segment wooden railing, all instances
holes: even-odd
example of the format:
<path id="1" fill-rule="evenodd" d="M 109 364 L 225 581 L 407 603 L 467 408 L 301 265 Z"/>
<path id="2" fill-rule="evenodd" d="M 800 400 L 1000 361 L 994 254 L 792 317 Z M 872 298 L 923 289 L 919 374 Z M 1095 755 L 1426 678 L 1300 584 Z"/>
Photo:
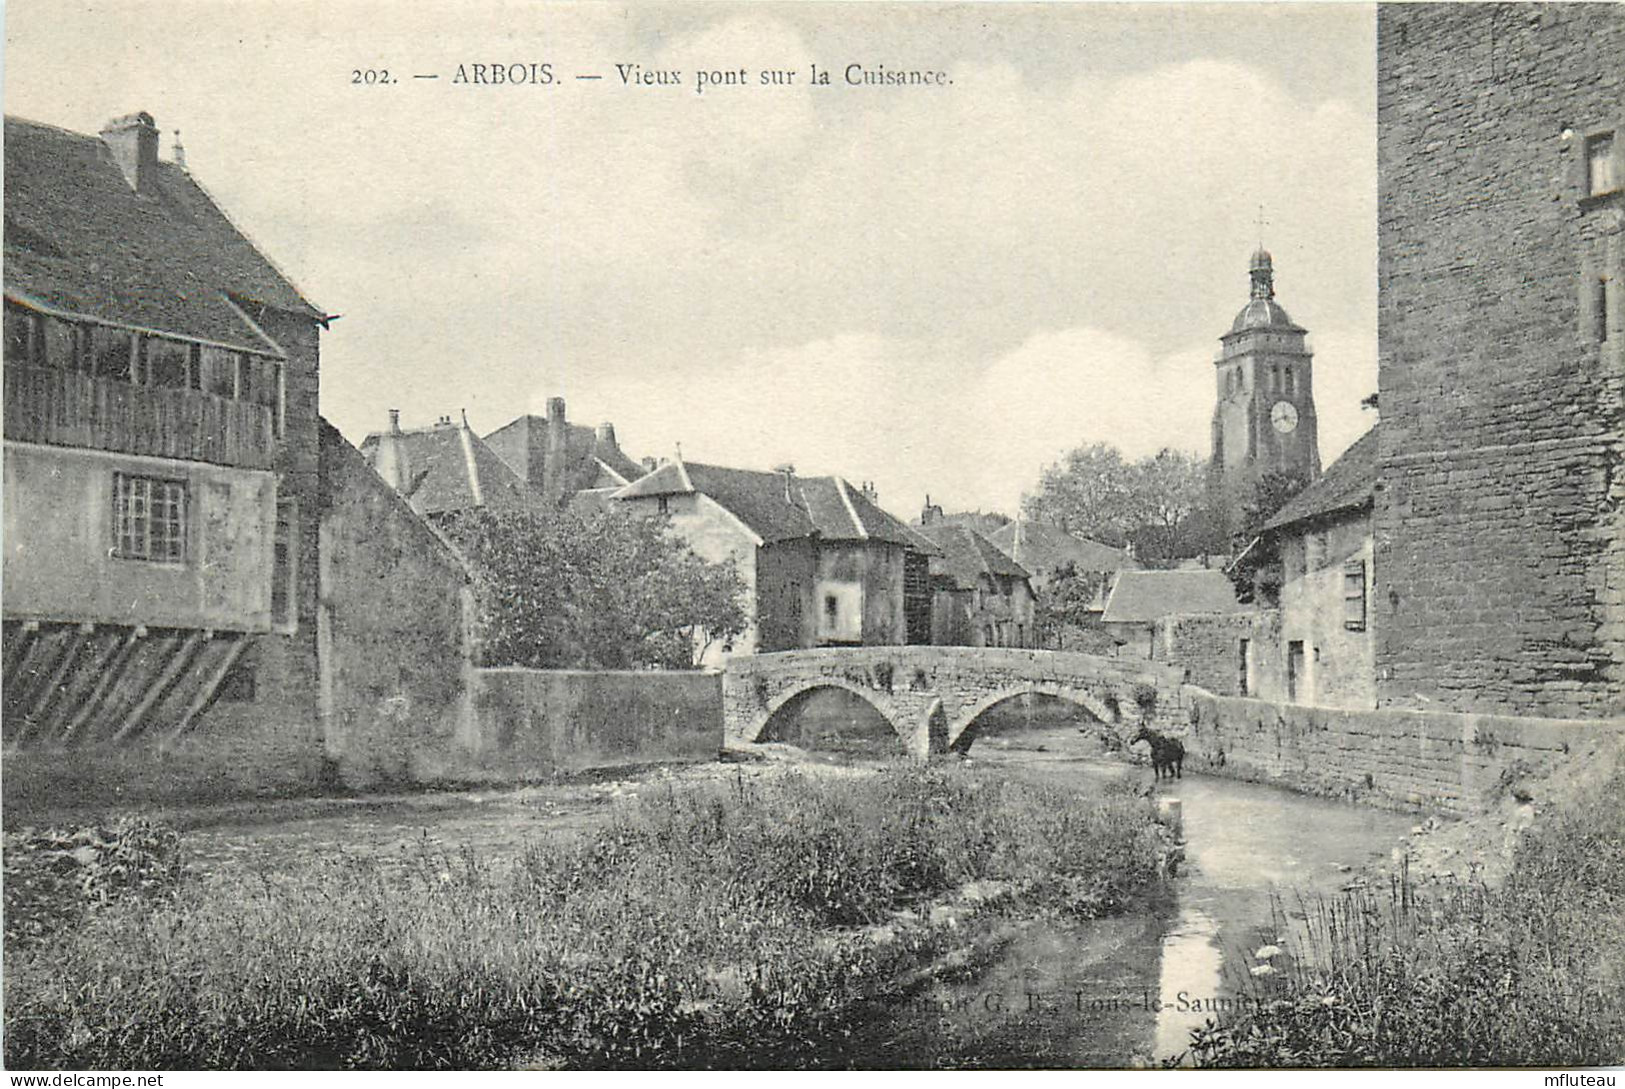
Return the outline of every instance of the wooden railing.
<path id="1" fill-rule="evenodd" d="M 275 446 L 269 408 L 189 390 L 138 386 L 68 370 L 20 366 L 8 362 L 4 368 L 4 437 L 8 440 L 76 447 L 260 469 L 271 469 Z"/>

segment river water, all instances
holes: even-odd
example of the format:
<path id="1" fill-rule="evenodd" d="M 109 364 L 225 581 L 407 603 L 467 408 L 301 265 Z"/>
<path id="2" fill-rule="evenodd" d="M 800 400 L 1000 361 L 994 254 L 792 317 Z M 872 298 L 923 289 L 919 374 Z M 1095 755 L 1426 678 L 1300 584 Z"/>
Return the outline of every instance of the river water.
<path id="1" fill-rule="evenodd" d="M 1073 1068 L 1157 1064 L 1186 1050 L 1191 1032 L 1237 995 L 1237 981 L 1260 962 L 1253 954 L 1279 937 L 1272 931 L 1272 893 L 1291 914 L 1348 884 L 1367 863 L 1389 856 L 1417 818 L 1249 783 L 1193 775 L 1156 786 L 1156 797 L 1180 799 L 1184 823 L 1187 859 L 1165 892 L 1140 911 L 1118 918 L 1076 923 L 1042 920 L 1015 925 L 998 960 L 974 978 L 936 985 L 878 1018 L 857 1046 L 854 1065 L 893 1068 Z M 973 760 L 1026 780 L 1088 791 L 1115 777 L 1150 781 L 1151 769 L 1106 758 L 1074 727 L 983 738 L 972 749 Z"/>

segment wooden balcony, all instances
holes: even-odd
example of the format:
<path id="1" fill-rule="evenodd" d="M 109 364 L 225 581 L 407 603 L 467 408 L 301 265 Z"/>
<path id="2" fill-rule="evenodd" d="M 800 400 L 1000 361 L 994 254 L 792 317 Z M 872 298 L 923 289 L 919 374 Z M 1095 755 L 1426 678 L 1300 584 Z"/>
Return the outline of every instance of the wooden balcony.
<path id="1" fill-rule="evenodd" d="M 267 407 L 190 390 L 138 386 L 61 369 L 18 366 L 8 362 L 4 369 L 4 439 L 202 462 L 244 468 L 271 469 L 275 449 L 271 413 Z"/>

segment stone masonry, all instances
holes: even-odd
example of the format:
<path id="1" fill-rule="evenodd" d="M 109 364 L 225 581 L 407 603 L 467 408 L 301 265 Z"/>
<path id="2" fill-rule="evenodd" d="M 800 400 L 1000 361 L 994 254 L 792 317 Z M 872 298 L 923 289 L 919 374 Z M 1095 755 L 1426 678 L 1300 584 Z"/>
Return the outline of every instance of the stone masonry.
<path id="1" fill-rule="evenodd" d="M 1378 8 L 1380 377 L 1382 423 L 1376 500 L 1373 610 L 1378 706 L 1583 719 L 1618 716 L 1625 706 L 1625 322 L 1625 7 L 1610 4 L 1390 4 Z M 1612 167 L 1587 164 L 1612 146 Z"/>
<path id="2" fill-rule="evenodd" d="M 922 757 L 951 750 L 966 751 L 974 740 L 976 719 L 987 709 L 1025 692 L 1051 696 L 1083 706 L 1109 727 L 1135 729 L 1142 720 L 1164 733 L 1181 734 L 1189 721 L 1177 671 L 1153 662 L 1039 650 L 922 646 L 893 646 L 866 648 L 831 648 L 734 657 L 727 663 L 723 678 L 724 732 L 731 743 L 749 743 L 760 739 L 774 715 L 792 707 L 811 690 L 834 687 L 852 692 L 873 706 L 892 726 L 909 752 Z"/>

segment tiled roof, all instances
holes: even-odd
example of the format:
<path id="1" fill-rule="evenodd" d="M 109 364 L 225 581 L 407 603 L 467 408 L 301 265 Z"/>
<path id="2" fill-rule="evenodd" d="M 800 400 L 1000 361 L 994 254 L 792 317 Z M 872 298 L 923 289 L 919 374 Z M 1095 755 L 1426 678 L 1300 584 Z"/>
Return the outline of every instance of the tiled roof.
<path id="1" fill-rule="evenodd" d="M 367 435 L 359 449 L 376 468 L 382 442 L 395 442 L 404 454 L 408 478 L 399 489 L 417 511 L 428 516 L 483 507 L 492 511 L 534 508 L 536 500 L 526 485 L 467 425 L 441 424 L 431 427 Z"/>
<path id="2" fill-rule="evenodd" d="M 914 529 L 939 547 L 942 555 L 931 563 L 932 574 L 948 576 L 959 589 L 974 589 L 983 575 L 996 577 L 1003 576 L 1024 579 L 1029 577 L 1029 572 L 996 547 L 986 538 L 969 527 L 961 524 L 935 524 Z"/>
<path id="3" fill-rule="evenodd" d="M 564 427 L 564 465 L 559 476 L 562 491 L 567 494 L 595 486 L 605 468 L 623 484 L 636 480 L 646 472 L 643 466 L 626 454 L 614 443 L 600 440 L 595 428 L 565 422 Z M 487 445 L 500 456 L 519 477 L 535 487 L 541 487 L 542 481 L 530 479 L 533 452 L 547 451 L 552 424 L 545 416 L 523 415 L 484 437 Z"/>
<path id="4" fill-rule="evenodd" d="M 227 295 L 318 320 L 322 317 L 245 237 L 183 167 L 160 161 L 152 193 L 135 193 L 99 138 L 10 117 L 5 119 L 5 294 L 62 313 L 260 351 L 274 349 L 228 301 Z"/>
<path id="5" fill-rule="evenodd" d="M 1378 427 L 1373 426 L 1316 479 L 1283 506 L 1262 528 L 1267 531 L 1283 528 L 1292 524 L 1344 510 L 1361 508 L 1371 502 L 1377 473 Z"/>
<path id="6" fill-rule="evenodd" d="M 617 498 L 628 499 L 701 492 L 730 511 L 766 543 L 818 534 L 825 540 L 878 539 L 924 551 L 935 549 L 894 517 L 874 505 L 861 491 L 840 477 L 804 477 L 673 460 L 616 492 Z"/>
<path id="7" fill-rule="evenodd" d="M 1056 526 L 1046 523 L 1021 520 L 1004 525 L 987 537 L 992 543 L 1028 570 L 1050 572 L 1070 562 L 1077 571 L 1112 571 L 1138 568 L 1139 564 L 1125 550 L 1114 548 L 1096 541 L 1077 537 Z"/>
<path id="8" fill-rule="evenodd" d="M 1219 570 L 1127 570 L 1120 572 L 1102 617 L 1105 622 L 1149 622 L 1171 615 L 1202 613 L 1230 613 L 1247 611 L 1251 607 L 1236 602 L 1233 583 Z"/>

